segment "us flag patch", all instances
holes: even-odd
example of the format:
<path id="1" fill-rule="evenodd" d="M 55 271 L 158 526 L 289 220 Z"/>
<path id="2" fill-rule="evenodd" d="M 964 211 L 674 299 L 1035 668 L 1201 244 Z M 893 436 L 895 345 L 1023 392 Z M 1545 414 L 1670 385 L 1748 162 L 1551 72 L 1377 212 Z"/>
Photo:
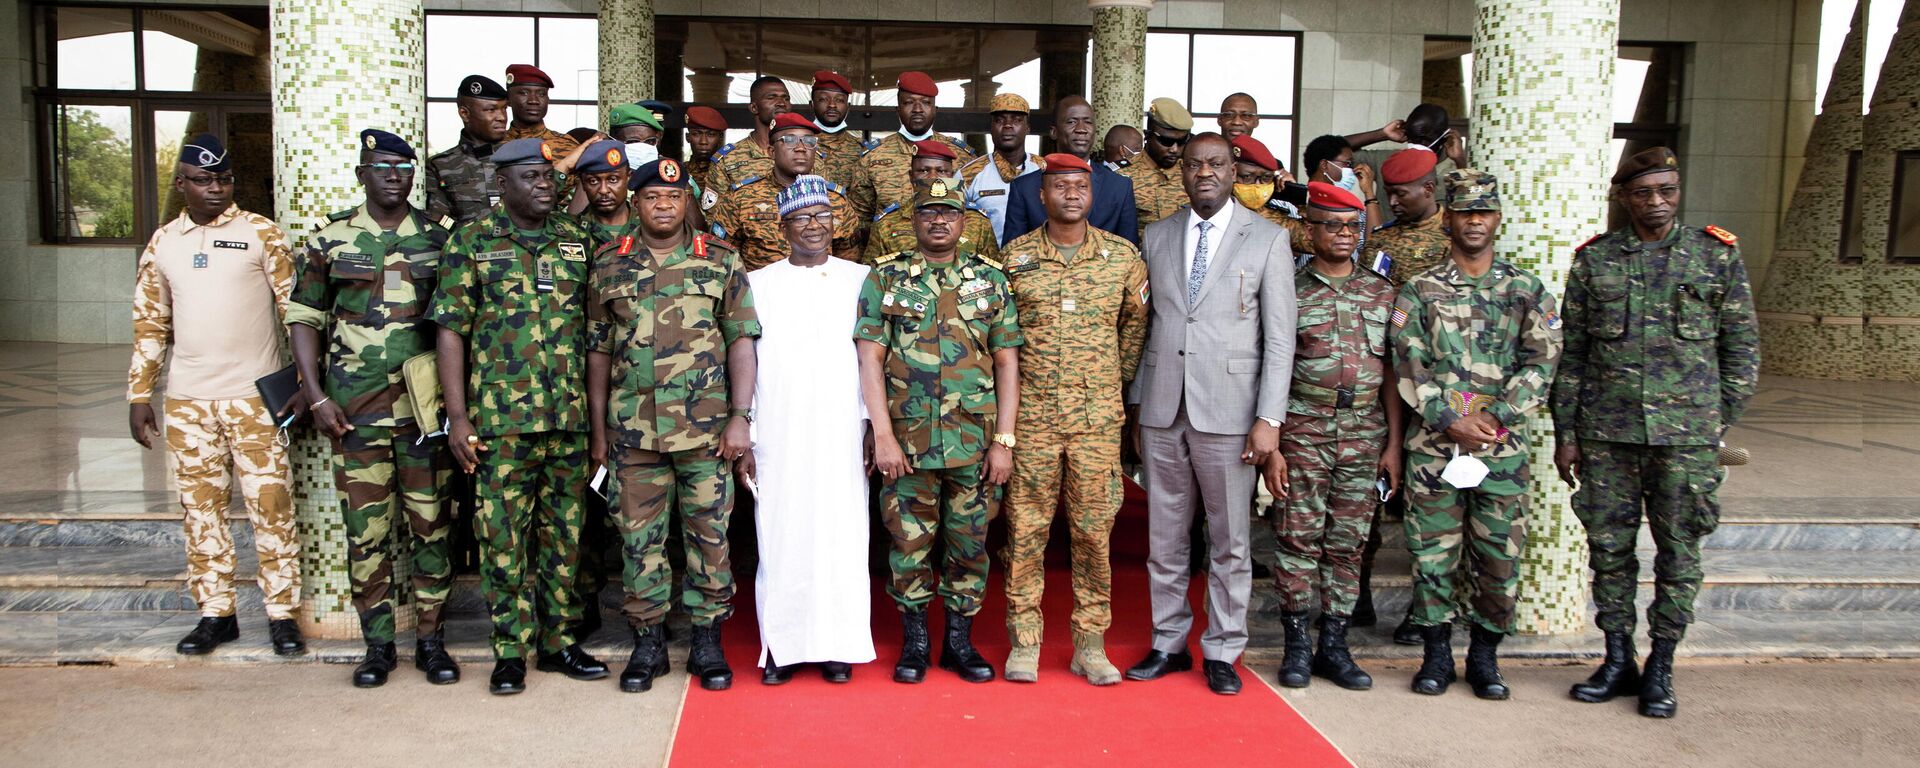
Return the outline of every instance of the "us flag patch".
<path id="1" fill-rule="evenodd" d="M 1395 306 L 1391 314 L 1390 323 L 1397 328 L 1404 327 L 1408 319 L 1408 315 L 1402 308 Z"/>

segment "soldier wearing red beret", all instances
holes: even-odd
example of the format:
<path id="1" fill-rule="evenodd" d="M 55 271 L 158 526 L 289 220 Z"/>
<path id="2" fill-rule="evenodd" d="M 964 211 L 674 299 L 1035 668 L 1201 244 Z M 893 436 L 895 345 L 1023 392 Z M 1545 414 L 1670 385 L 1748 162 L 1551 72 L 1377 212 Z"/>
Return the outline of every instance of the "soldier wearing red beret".
<path id="1" fill-rule="evenodd" d="M 1287 206 L 1274 198 L 1276 185 L 1293 179 L 1280 166 L 1279 161 L 1264 144 L 1250 135 L 1244 133 L 1229 140 L 1235 160 L 1235 172 L 1234 197 L 1244 206 L 1259 213 L 1262 217 L 1288 230 L 1291 244 L 1296 254 L 1312 253 L 1312 244 L 1303 221 Z"/>
<path id="2" fill-rule="evenodd" d="M 773 160 L 769 150 L 769 129 L 778 116 L 791 111 L 790 96 L 784 81 L 775 76 L 767 75 L 754 80 L 749 89 L 748 111 L 753 119 L 752 133 L 743 141 L 725 145 L 715 152 L 712 159 L 714 164 L 707 190 L 718 194 L 703 194 L 702 211 L 710 209 L 720 196 L 749 181 L 770 176 L 773 171 Z"/>
<path id="3" fill-rule="evenodd" d="M 908 206 L 888 206 L 873 218 L 862 258 L 867 264 L 876 264 L 886 258 L 917 247 L 912 208 Z M 945 182 L 952 189 L 961 190 L 960 182 L 954 178 L 957 155 L 946 141 L 927 140 L 913 143 L 913 157 L 909 167 L 910 183 L 916 188 L 928 185 L 936 180 Z M 960 236 L 954 247 L 960 252 L 976 254 L 996 263 L 1000 250 L 989 217 L 971 201 L 963 201 L 964 210 Z"/>
<path id="4" fill-rule="evenodd" d="M 865 146 L 853 131 L 849 131 L 845 119 L 849 111 L 849 98 L 854 89 L 848 78 L 838 72 L 823 69 L 815 71 L 810 101 L 814 124 L 819 130 L 819 158 L 814 172 L 845 190 L 853 204 L 862 230 L 876 211 L 875 195 L 871 179 L 861 158 Z"/>
<path id="5" fill-rule="evenodd" d="M 539 68 L 529 64 L 513 64 L 506 68 L 507 99 L 512 117 L 505 141 L 527 138 L 539 138 L 545 140 L 554 157 L 559 158 L 573 154 L 581 143 L 566 134 L 551 129 L 544 123 L 549 105 L 549 89 L 553 87 L 553 80 Z M 566 201 L 572 198 L 572 185 L 565 173 L 559 173 L 556 185 L 556 200 Z"/>
<path id="6" fill-rule="evenodd" d="M 934 132 L 933 125 L 939 111 L 935 103 L 938 92 L 938 85 L 925 72 L 907 71 L 898 78 L 897 112 L 901 125 L 897 132 L 881 139 L 866 150 L 862 157 L 875 189 L 875 205 L 882 209 L 892 205 L 907 206 L 913 193 L 909 170 L 914 154 L 913 142 L 932 140 L 943 142 L 952 148 L 956 157 L 956 165 L 964 165 L 976 156 L 969 147 L 958 140 Z"/>
<path id="7" fill-rule="evenodd" d="M 711 180 L 714 153 L 724 144 L 724 136 L 728 126 L 722 115 L 710 106 L 692 105 L 687 108 L 685 116 L 685 140 L 689 149 L 690 159 L 684 164 L 687 171 L 702 190 L 712 189 Z"/>

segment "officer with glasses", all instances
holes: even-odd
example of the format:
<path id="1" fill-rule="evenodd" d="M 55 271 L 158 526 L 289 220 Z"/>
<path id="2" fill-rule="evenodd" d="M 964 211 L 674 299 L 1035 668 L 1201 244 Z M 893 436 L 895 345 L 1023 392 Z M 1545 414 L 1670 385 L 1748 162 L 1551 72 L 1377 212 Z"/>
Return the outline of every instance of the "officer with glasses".
<path id="1" fill-rule="evenodd" d="M 735 184 L 708 213 L 712 233 L 738 249 L 747 272 L 784 259 L 793 251 L 782 230 L 776 200 L 779 192 L 792 185 L 799 176 L 812 174 L 818 159 L 818 128 L 813 121 L 798 113 L 786 112 L 775 117 L 768 133 L 769 150 L 774 161 L 769 177 L 752 177 Z M 829 182 L 826 188 L 834 221 L 833 256 L 851 261 L 860 260 L 860 220 L 846 190 Z"/>

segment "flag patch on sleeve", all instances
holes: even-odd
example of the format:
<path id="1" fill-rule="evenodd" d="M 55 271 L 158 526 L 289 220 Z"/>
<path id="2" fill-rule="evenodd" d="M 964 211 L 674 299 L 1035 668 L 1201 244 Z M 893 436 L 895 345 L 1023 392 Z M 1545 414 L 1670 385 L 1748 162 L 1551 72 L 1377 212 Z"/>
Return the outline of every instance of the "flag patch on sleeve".
<path id="1" fill-rule="evenodd" d="M 1390 321 L 1393 326 L 1397 328 L 1404 327 L 1409 317 L 1403 308 L 1395 306 L 1391 314 Z"/>

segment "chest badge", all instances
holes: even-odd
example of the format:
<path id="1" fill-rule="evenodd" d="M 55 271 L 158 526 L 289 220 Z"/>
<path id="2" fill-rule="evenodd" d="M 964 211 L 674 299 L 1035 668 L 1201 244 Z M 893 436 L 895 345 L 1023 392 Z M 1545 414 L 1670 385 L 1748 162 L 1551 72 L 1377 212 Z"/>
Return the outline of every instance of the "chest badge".
<path id="1" fill-rule="evenodd" d="M 206 269 L 209 265 L 209 256 L 205 253 L 196 253 L 192 259 L 192 267 L 195 269 Z"/>

